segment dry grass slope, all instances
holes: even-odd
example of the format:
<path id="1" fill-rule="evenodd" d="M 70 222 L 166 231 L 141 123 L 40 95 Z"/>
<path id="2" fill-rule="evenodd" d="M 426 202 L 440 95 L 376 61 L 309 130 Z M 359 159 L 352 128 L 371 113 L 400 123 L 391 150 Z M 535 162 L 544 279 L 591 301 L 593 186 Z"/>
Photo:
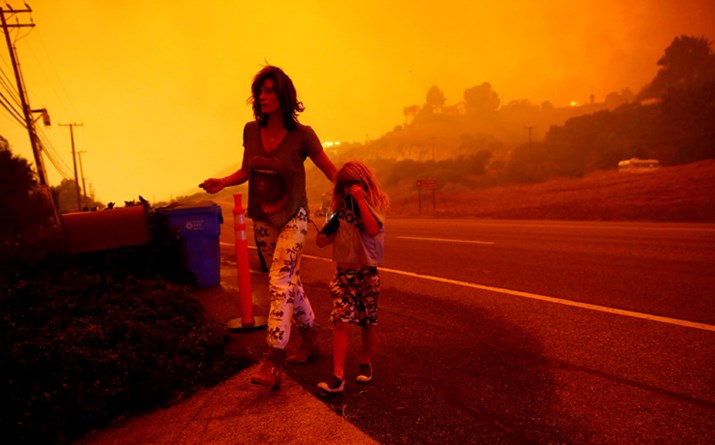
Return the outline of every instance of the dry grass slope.
<path id="1" fill-rule="evenodd" d="M 646 173 L 599 172 L 580 179 L 554 179 L 541 184 L 495 187 L 479 190 L 460 192 L 436 192 L 436 211 L 432 211 L 432 194 L 428 191 L 422 194 L 422 216 L 456 218 L 469 217 L 503 219 L 543 219 L 558 220 L 715 222 L 715 159 L 685 165 L 669 167 Z M 394 195 L 390 215 L 394 217 L 419 216 L 418 196 L 415 190 L 400 196 Z"/>

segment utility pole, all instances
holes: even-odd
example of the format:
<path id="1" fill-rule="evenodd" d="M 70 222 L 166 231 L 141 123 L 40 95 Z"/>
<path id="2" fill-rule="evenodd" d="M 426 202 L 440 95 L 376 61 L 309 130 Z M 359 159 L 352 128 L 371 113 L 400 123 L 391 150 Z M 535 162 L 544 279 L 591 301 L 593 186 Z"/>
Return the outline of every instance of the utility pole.
<path id="1" fill-rule="evenodd" d="M 76 155 L 73 131 L 74 126 L 81 126 L 84 124 L 71 123 L 69 124 L 58 124 L 61 126 L 68 126 L 70 130 L 71 141 L 74 173 L 76 188 L 78 211 L 82 211 L 81 198 L 80 190 L 79 185 L 79 181 L 77 167 Z"/>
<path id="2" fill-rule="evenodd" d="M 5 36 L 14 72 L 25 121 L 25 125 L 28 131 L 31 145 L 38 172 L 39 181 L 41 185 L 47 185 L 46 173 L 41 156 L 41 145 L 35 130 L 32 114 L 32 110 L 27 100 L 27 96 L 14 46 L 11 39 L 9 29 L 12 28 L 35 27 L 34 23 L 22 23 L 8 24 L 6 19 L 6 15 L 12 15 L 22 13 L 29 13 L 33 11 L 26 5 L 27 9 L 12 9 L 9 5 L 5 7 L 0 6 L 0 18 Z"/>
<path id="3" fill-rule="evenodd" d="M 89 208 L 88 204 L 87 193 L 85 183 L 85 179 L 83 171 L 82 162 L 82 157 L 81 155 L 87 151 L 79 151 L 77 152 L 79 160 L 80 174 L 82 182 L 82 189 L 84 200 L 84 208 Z"/>
<path id="4" fill-rule="evenodd" d="M 42 158 L 42 146 L 36 132 L 32 113 L 37 112 L 41 112 L 45 125 L 50 125 L 49 115 L 46 109 L 34 110 L 30 106 L 24 84 L 16 51 L 10 36 L 9 28 L 15 28 L 34 27 L 35 25 L 30 17 L 30 23 L 20 23 L 19 19 L 13 24 L 7 24 L 6 15 L 12 16 L 18 14 L 32 12 L 31 8 L 25 3 L 25 9 L 14 9 L 6 4 L 6 7 L 0 6 L 0 22 L 2 26 L 12 64 L 23 112 L 26 127 L 28 132 L 37 170 L 38 178 L 41 190 L 44 192 L 51 209 L 55 223 L 61 222 L 50 191 L 46 172 Z"/>
<path id="5" fill-rule="evenodd" d="M 528 130 L 529 138 L 529 149 L 531 149 L 532 145 L 532 130 L 536 127 L 532 126 L 526 126 L 527 130 Z"/>

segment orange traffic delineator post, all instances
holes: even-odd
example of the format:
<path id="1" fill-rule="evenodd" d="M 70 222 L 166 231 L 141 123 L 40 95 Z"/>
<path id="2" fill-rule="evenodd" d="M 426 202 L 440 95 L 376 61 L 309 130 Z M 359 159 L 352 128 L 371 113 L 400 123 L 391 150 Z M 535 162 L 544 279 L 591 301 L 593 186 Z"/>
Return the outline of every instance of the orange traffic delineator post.
<path id="1" fill-rule="evenodd" d="M 234 208 L 233 210 L 234 220 L 236 263 L 237 267 L 238 287 L 239 306 L 241 317 L 229 320 L 227 324 L 228 329 L 232 331 L 245 331 L 259 329 L 267 326 L 267 317 L 253 316 L 253 294 L 251 288 L 251 282 L 248 252 L 248 241 L 246 236 L 245 211 L 242 205 L 242 194 L 234 194 Z"/>

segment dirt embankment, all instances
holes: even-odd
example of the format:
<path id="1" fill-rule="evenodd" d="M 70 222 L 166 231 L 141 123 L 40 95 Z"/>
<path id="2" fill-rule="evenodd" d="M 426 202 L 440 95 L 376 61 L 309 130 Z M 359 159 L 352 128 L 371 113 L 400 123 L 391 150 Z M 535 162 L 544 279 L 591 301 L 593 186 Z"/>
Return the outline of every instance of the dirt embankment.
<path id="1" fill-rule="evenodd" d="M 685 165 L 662 168 L 648 173 L 637 173 L 599 172 L 580 179 L 556 179 L 539 184 L 489 188 L 480 190 L 456 192 L 436 191 L 433 211 L 432 193 L 428 189 L 422 192 L 421 216 L 442 217 L 473 217 L 503 219 L 521 219 L 646 221 L 715 222 L 715 159 Z M 415 191 L 405 196 L 394 197 L 390 214 L 394 217 L 420 216 L 419 196 Z"/>

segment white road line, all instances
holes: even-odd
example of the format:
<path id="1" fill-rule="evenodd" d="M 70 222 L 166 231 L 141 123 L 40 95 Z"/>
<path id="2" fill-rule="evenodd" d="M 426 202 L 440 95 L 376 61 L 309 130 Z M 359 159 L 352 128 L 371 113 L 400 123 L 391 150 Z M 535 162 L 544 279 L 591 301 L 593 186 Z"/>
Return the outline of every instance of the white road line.
<path id="1" fill-rule="evenodd" d="M 715 332 L 715 325 L 701 323 L 621 309 L 569 300 L 521 291 L 514 290 L 496 287 L 422 274 L 381 267 L 379 271 L 432 281 L 488 291 L 497 293 L 553 303 L 595 311 L 652 321 L 707 331 Z M 332 258 L 321 257 L 307 254 L 303 254 L 302 257 L 326 262 L 332 262 Z M 222 242 L 219 244 L 228 245 L 234 244 Z M 248 248 L 256 249 L 253 245 Z"/>
<path id="2" fill-rule="evenodd" d="M 380 271 L 443 283 L 483 290 L 508 295 L 537 300 L 595 311 L 641 319 L 707 331 L 715 332 L 715 326 L 707 324 L 660 316 L 580 302 L 526 292 L 484 285 L 462 281 L 387 268 L 379 268 Z M 333 261 L 329 258 L 321 257 L 304 254 L 302 256 L 306 258 L 329 262 Z"/>
<path id="3" fill-rule="evenodd" d="M 453 239 L 430 238 L 422 237 L 398 236 L 397 239 L 405 239 L 427 241 L 447 242 L 460 243 L 465 243 L 478 244 L 491 245 L 495 244 L 494 242 L 484 241 L 461 240 Z"/>

